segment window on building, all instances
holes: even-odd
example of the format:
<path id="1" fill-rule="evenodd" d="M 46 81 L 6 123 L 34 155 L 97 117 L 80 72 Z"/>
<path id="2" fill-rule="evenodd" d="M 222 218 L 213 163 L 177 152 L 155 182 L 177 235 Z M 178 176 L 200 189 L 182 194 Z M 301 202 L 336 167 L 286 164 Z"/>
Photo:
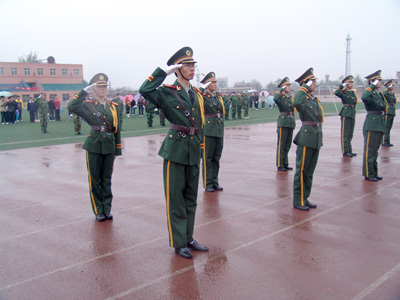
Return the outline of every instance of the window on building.
<path id="1" fill-rule="evenodd" d="M 74 76 L 79 76 L 79 69 L 74 69 Z"/>
<path id="2" fill-rule="evenodd" d="M 4 75 L 4 68 L 0 68 L 0 75 Z"/>
<path id="3" fill-rule="evenodd" d="M 62 76 L 68 76 L 68 69 L 62 69 Z"/>
<path id="4" fill-rule="evenodd" d="M 30 76 L 30 68 L 24 68 L 24 72 L 25 76 Z"/>
<path id="5" fill-rule="evenodd" d="M 30 98 L 30 95 L 22 95 L 22 98 L 23 102 L 28 102 Z"/>
<path id="6" fill-rule="evenodd" d="M 17 68 L 11 68 L 11 75 L 16 75 L 14 76 L 18 75 Z"/>
<path id="7" fill-rule="evenodd" d="M 50 74 L 51 76 L 55 76 L 56 74 L 56 69 L 50 69 Z"/>
<path id="8" fill-rule="evenodd" d="M 38 68 L 37 71 L 38 76 L 43 76 L 43 68 Z"/>
<path id="9" fill-rule="evenodd" d="M 56 96 L 58 95 L 56 94 L 50 94 L 49 99 L 49 101 L 51 97 L 52 98 L 54 102 Z"/>
<path id="10" fill-rule="evenodd" d="M 69 94 L 62 94 L 62 100 L 64 101 L 68 101 L 70 96 Z"/>

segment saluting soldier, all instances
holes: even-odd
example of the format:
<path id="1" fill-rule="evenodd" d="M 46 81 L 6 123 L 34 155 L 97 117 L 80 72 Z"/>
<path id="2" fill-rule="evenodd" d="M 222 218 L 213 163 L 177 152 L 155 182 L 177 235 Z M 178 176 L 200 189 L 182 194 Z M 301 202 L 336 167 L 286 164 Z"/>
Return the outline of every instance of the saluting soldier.
<path id="1" fill-rule="evenodd" d="M 246 119 L 250 118 L 249 117 L 249 107 L 250 103 L 252 103 L 251 97 L 248 92 L 247 90 L 242 96 L 243 100 L 244 117 Z"/>
<path id="2" fill-rule="evenodd" d="M 207 247 L 201 245 L 193 239 L 193 234 L 197 200 L 199 174 L 201 131 L 204 125 L 204 113 L 203 98 L 200 91 L 192 86 L 190 82 L 195 76 L 195 61 L 193 57 L 193 50 L 189 47 L 184 47 L 176 52 L 167 62 L 168 67 L 156 69 L 141 86 L 139 92 L 148 100 L 161 109 L 170 124 L 168 132 L 158 154 L 164 158 L 164 187 L 166 200 L 167 220 L 170 246 L 175 248 L 175 252 L 185 258 L 193 258 L 191 249 L 197 251 L 208 251 Z M 160 86 L 168 75 L 173 74 L 174 72 L 178 79 L 171 85 Z"/>
<path id="3" fill-rule="evenodd" d="M 382 85 L 381 70 L 379 70 L 365 77 L 368 81 L 369 85 L 363 93 L 362 98 L 367 112 L 365 121 L 363 126 L 364 142 L 363 165 L 363 175 L 366 180 L 376 182 L 382 179 L 382 177 L 378 176 L 378 167 L 377 163 L 378 153 L 384 135 L 386 130 L 385 118 L 385 114 L 387 110 L 387 104 L 383 96 L 379 91 Z"/>
<path id="4" fill-rule="evenodd" d="M 339 114 L 341 117 L 341 147 L 343 156 L 348 157 L 352 157 L 358 154 L 352 152 L 352 147 L 351 143 L 353 136 L 355 124 L 356 110 L 356 106 L 358 102 L 357 94 L 352 90 L 354 82 L 352 74 L 343 79 L 337 90 L 335 91 L 335 95 L 342 99 L 343 106 Z"/>
<path id="5" fill-rule="evenodd" d="M 396 114 L 396 109 L 397 99 L 393 91 L 394 91 L 394 80 L 390 80 L 385 84 L 386 88 L 383 93 L 388 105 L 388 107 L 386 115 L 386 129 L 384 137 L 382 146 L 388 147 L 392 147 L 393 145 L 390 141 L 390 132 L 393 125 L 394 118 Z"/>
<path id="6" fill-rule="evenodd" d="M 290 95 L 291 91 L 291 84 L 288 77 L 285 77 L 278 85 L 278 90 L 275 94 L 273 99 L 277 106 L 281 114 L 278 116 L 277 127 L 278 140 L 277 145 L 277 158 L 276 163 L 278 171 L 284 171 L 291 170 L 294 168 L 289 167 L 288 154 L 291 147 L 292 140 L 293 136 L 293 132 L 296 125 L 294 114 L 293 97 Z"/>
<path id="7" fill-rule="evenodd" d="M 34 100 L 34 103 L 36 103 L 38 107 L 39 118 L 40 122 L 41 128 L 42 133 L 47 133 L 48 118 L 49 110 L 49 106 L 48 102 L 45 98 L 45 94 L 43 93 L 41 93 L 38 98 Z"/>
<path id="8" fill-rule="evenodd" d="M 217 86 L 217 80 L 214 72 L 210 72 L 202 79 L 201 83 L 205 85 L 205 89 L 203 93 L 204 102 L 205 122 L 203 133 L 203 151 L 202 155 L 203 161 L 203 185 L 206 192 L 222 191 L 224 189 L 219 184 L 218 176 L 220 167 L 220 160 L 222 155 L 224 132 L 224 120 L 225 110 L 222 97 L 221 97 L 216 94 Z"/>
<path id="9" fill-rule="evenodd" d="M 91 130 L 82 147 L 86 152 L 86 159 L 88 174 L 90 199 L 93 211 L 96 216 L 96 220 L 100 222 L 113 219 L 111 212 L 112 202 L 113 197 L 111 187 L 111 182 L 115 157 L 122 155 L 120 123 L 118 111 L 119 104 L 113 101 L 107 101 L 106 97 L 108 82 L 108 78 L 106 74 L 102 73 L 97 73 L 91 80 L 88 86 L 79 92 L 68 104 L 68 109 L 84 119 L 91 126 Z M 89 94 L 93 94 L 94 98 L 85 100 Z"/>
<path id="10" fill-rule="evenodd" d="M 223 97 L 224 107 L 226 112 L 225 115 L 225 120 L 229 120 L 230 103 L 230 95 L 227 91 Z"/>
<path id="11" fill-rule="evenodd" d="M 322 124 L 324 117 L 324 113 L 319 101 L 312 93 L 316 90 L 317 85 L 316 78 L 313 73 L 313 68 L 310 68 L 296 80 L 301 86 L 295 96 L 293 105 L 298 110 L 302 126 L 295 137 L 294 142 L 297 146 L 296 157 L 296 171 L 293 185 L 294 189 L 293 196 L 293 203 L 294 207 L 300 210 L 307 211 L 311 208 L 317 208 L 316 204 L 311 203 L 308 199 L 310 195 L 312 186 L 313 176 L 317 163 L 320 149 L 323 141 Z"/>

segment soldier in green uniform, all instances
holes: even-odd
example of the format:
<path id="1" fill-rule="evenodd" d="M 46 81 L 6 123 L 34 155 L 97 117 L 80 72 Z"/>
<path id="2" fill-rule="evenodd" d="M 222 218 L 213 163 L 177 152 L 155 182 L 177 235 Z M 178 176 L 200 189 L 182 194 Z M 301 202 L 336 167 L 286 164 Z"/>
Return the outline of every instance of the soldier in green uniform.
<path id="1" fill-rule="evenodd" d="M 311 208 L 316 208 L 316 205 L 310 202 L 308 198 L 311 192 L 314 171 L 316 167 L 323 138 L 322 128 L 322 124 L 324 117 L 324 113 L 319 101 L 312 93 L 316 88 L 316 78 L 313 73 L 313 68 L 310 68 L 296 80 L 301 86 L 295 96 L 293 105 L 299 113 L 302 126 L 295 137 L 294 142 L 297 146 L 296 157 L 296 172 L 294 177 L 293 190 L 293 203 L 294 207 L 300 210 L 307 211 Z"/>
<path id="2" fill-rule="evenodd" d="M 242 118 L 241 115 L 243 103 L 243 98 L 241 93 L 239 92 L 237 96 L 237 115 L 238 119 L 241 119 Z"/>
<path id="3" fill-rule="evenodd" d="M 352 147 L 351 143 L 353 136 L 355 124 L 356 110 L 356 106 L 358 102 L 357 94 L 352 90 L 353 86 L 353 76 L 349 75 L 342 80 L 342 84 L 340 84 L 339 88 L 335 91 L 335 95 L 342 99 L 343 106 L 339 114 L 341 117 L 341 147 L 343 156 L 348 157 L 352 157 L 358 155 L 352 152 Z"/>
<path id="4" fill-rule="evenodd" d="M 148 127 L 153 127 L 153 123 L 154 113 L 155 107 L 153 103 L 149 101 L 146 101 L 146 105 L 147 119 Z"/>
<path id="5" fill-rule="evenodd" d="M 236 119 L 237 103 L 237 97 L 235 92 L 232 92 L 230 99 L 231 103 L 232 117 L 232 119 Z"/>
<path id="6" fill-rule="evenodd" d="M 165 116 L 163 112 L 160 108 L 158 108 L 160 123 L 161 126 L 166 126 L 165 123 Z"/>
<path id="7" fill-rule="evenodd" d="M 41 128 L 42 133 L 47 133 L 48 117 L 49 111 L 49 107 L 48 102 L 45 98 L 45 94 L 43 93 L 41 93 L 38 98 L 33 101 L 38 105 L 38 109 L 39 117 Z"/>
<path id="8" fill-rule="evenodd" d="M 223 96 L 223 100 L 226 113 L 225 114 L 225 120 L 229 120 L 230 103 L 230 96 L 228 92 Z"/>
<path id="9" fill-rule="evenodd" d="M 219 186 L 218 176 L 220 167 L 220 160 L 222 155 L 224 131 L 224 120 L 225 110 L 222 97 L 216 95 L 217 85 L 216 77 L 214 72 L 209 72 L 200 83 L 207 85 L 203 93 L 204 102 L 205 122 L 203 133 L 203 151 L 202 155 L 203 161 L 203 186 L 207 192 L 221 191 L 224 189 Z"/>
<path id="10" fill-rule="evenodd" d="M 382 179 L 382 177 L 378 176 L 378 164 L 377 166 L 378 151 L 382 142 L 383 135 L 385 134 L 386 129 L 385 118 L 385 114 L 387 110 L 387 104 L 383 96 L 379 91 L 379 89 L 382 85 L 381 71 L 379 70 L 374 73 L 365 77 L 368 81 L 369 85 L 362 95 L 362 102 L 363 100 L 367 112 L 365 121 L 363 127 L 364 142 L 363 165 L 363 171 L 362 173 L 366 180 L 376 182 Z"/>
<path id="11" fill-rule="evenodd" d="M 120 130 L 122 131 L 123 118 L 124 114 L 124 105 L 122 100 L 121 97 L 120 93 L 117 93 L 113 99 L 111 100 L 114 102 L 118 104 L 117 110 L 118 114 L 118 119 L 120 123 L 119 124 Z"/>
<path id="12" fill-rule="evenodd" d="M 393 125 L 394 118 L 396 114 L 396 107 L 397 99 L 393 91 L 394 89 L 394 82 L 395 81 L 391 80 L 385 84 L 386 88 L 383 94 L 387 102 L 388 107 L 386 115 L 386 129 L 384 137 L 382 146 L 387 147 L 392 147 L 393 145 L 390 141 L 390 132 Z"/>
<path id="13" fill-rule="evenodd" d="M 244 117 L 246 119 L 250 118 L 249 117 L 249 110 L 250 100 L 250 96 L 247 90 L 242 96 L 243 100 Z"/>
<path id="14" fill-rule="evenodd" d="M 276 163 L 278 171 L 283 171 L 292 170 L 293 168 L 289 166 L 288 157 L 289 149 L 290 151 L 293 136 L 293 132 L 296 125 L 294 114 L 293 98 L 290 94 L 291 90 L 291 84 L 288 77 L 285 77 L 278 86 L 279 90 L 275 94 L 273 99 L 277 106 L 281 114 L 278 116 L 277 127 L 278 140 L 277 145 L 277 159 Z"/>
<path id="15" fill-rule="evenodd" d="M 91 127 L 91 131 L 84 143 L 82 148 L 86 150 L 86 160 L 88 173 L 89 189 L 90 197 L 92 208 L 98 222 L 114 219 L 111 213 L 112 197 L 111 182 L 115 157 L 122 155 L 121 144 L 121 135 L 118 108 L 119 104 L 113 101 L 107 101 L 106 97 L 108 82 L 108 78 L 106 74 L 102 73 L 97 73 L 91 80 L 88 86 L 79 92 L 68 104 L 68 109 L 84 119 Z M 94 97 L 92 100 L 85 100 L 87 96 L 92 93 Z"/>
<path id="16" fill-rule="evenodd" d="M 204 125 L 204 113 L 203 98 L 200 91 L 189 84 L 195 74 L 195 62 L 192 56 L 194 51 L 189 47 L 184 47 L 176 52 L 167 62 L 168 67 L 156 69 L 141 86 L 139 91 L 144 97 L 162 110 L 166 118 L 170 123 L 169 130 L 158 154 L 164 158 L 164 185 L 170 246 L 175 248 L 176 253 L 185 258 L 193 258 L 191 249 L 197 251 L 208 251 L 207 247 L 201 245 L 193 239 L 193 234 L 197 200 L 200 156 L 201 130 Z M 160 86 L 168 75 L 173 74 L 174 72 L 178 79 L 171 85 Z"/>

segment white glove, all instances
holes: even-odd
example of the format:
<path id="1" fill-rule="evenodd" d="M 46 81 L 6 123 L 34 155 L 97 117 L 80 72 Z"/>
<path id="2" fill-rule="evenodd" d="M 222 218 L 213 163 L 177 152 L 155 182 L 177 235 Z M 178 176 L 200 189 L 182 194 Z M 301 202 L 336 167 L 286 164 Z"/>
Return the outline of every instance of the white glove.
<path id="1" fill-rule="evenodd" d="M 38 98 L 40 99 L 42 95 L 41 93 Z"/>
<path id="2" fill-rule="evenodd" d="M 348 84 L 348 82 L 345 82 L 343 85 L 343 86 L 345 89 Z"/>
<path id="3" fill-rule="evenodd" d="M 379 80 L 375 80 L 373 83 L 376 87 L 377 83 L 379 83 Z"/>
<path id="4" fill-rule="evenodd" d="M 179 65 L 172 65 L 165 68 L 163 70 L 167 75 L 167 76 L 172 74 L 176 72 L 175 71 L 181 68 L 182 66 L 182 64 L 177 64 Z"/>
<path id="5" fill-rule="evenodd" d="M 284 86 L 282 86 L 283 91 L 284 90 L 286 86 L 285 84 Z"/>
<path id="6" fill-rule="evenodd" d="M 83 89 L 86 93 L 90 94 L 93 93 L 94 90 L 96 86 L 96 83 L 94 83 L 88 86 Z"/>
<path id="7" fill-rule="evenodd" d="M 211 81 L 207 82 L 206 84 L 202 85 L 202 89 L 203 87 L 205 91 L 206 89 L 209 85 L 211 82 Z"/>
<path id="8" fill-rule="evenodd" d="M 393 84 L 392 84 L 388 86 L 388 88 L 389 90 L 392 86 L 393 88 Z"/>
<path id="9" fill-rule="evenodd" d="M 310 87 L 313 82 L 314 81 L 310 80 L 305 84 L 309 87 Z"/>

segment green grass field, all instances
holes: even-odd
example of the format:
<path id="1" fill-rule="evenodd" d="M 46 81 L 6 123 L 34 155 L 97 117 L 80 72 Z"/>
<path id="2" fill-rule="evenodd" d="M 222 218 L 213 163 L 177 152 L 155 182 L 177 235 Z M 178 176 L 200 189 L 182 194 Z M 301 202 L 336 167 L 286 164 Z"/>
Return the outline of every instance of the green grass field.
<path id="1" fill-rule="evenodd" d="M 68 117 L 67 111 L 64 107 L 61 117 L 61 121 L 48 122 L 48 134 L 42 134 L 39 123 L 29 123 L 29 113 L 25 110 L 23 112 L 22 122 L 18 122 L 14 124 L 0 125 L 0 151 L 24 148 L 55 145 L 70 143 L 79 143 L 83 142 L 90 131 L 88 123 L 82 123 L 82 135 L 75 135 L 74 130 L 73 120 Z M 136 115 L 129 118 L 124 116 L 123 125 L 122 138 L 155 134 L 163 134 L 167 132 L 168 128 L 168 121 L 165 127 L 160 126 L 159 117 L 155 115 L 152 129 L 148 127 L 146 115 L 140 118 Z M 249 115 L 250 119 L 232 120 L 225 121 L 225 127 L 252 124 L 272 122 L 276 122 L 279 112 L 276 108 L 271 110 L 267 108 L 266 109 L 250 110 Z M 337 115 L 336 109 L 333 103 L 322 103 L 326 116 Z M 341 103 L 336 107 L 341 110 Z"/>

